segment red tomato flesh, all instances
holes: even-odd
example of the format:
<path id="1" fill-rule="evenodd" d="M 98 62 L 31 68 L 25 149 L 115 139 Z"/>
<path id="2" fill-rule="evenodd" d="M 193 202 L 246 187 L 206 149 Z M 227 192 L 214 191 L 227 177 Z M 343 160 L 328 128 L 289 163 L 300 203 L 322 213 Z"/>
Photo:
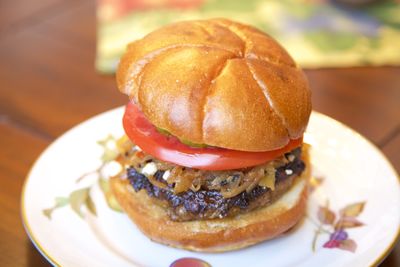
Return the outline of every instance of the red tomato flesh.
<path id="1" fill-rule="evenodd" d="M 128 137 L 139 147 L 145 152 L 160 160 L 187 167 L 205 170 L 227 170 L 236 169 L 254 166 L 270 161 L 281 155 L 294 149 L 302 144 L 302 138 L 292 140 L 283 148 L 271 151 L 261 152 L 254 152 L 242 151 L 213 147 L 197 148 L 186 145 L 179 141 L 179 139 L 173 136 L 164 135 L 157 131 L 156 127 L 150 123 L 139 109 L 134 103 L 130 102 L 126 107 L 123 119 L 123 127 Z"/>

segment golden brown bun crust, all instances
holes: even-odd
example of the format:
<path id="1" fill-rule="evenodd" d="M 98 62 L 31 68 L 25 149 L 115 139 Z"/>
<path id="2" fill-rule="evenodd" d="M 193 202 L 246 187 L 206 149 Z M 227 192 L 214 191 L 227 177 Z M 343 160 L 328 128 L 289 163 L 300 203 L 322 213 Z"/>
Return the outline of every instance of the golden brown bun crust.
<path id="1" fill-rule="evenodd" d="M 223 19 L 204 20 L 181 22 L 169 25 L 153 32 L 141 39 L 130 44 L 120 63 L 117 73 L 117 81 L 119 89 L 130 96 L 139 106 L 147 118 L 155 125 L 168 131 L 179 138 L 198 143 L 238 150 L 251 151 L 266 151 L 283 147 L 292 139 L 301 137 L 308 122 L 311 109 L 311 98 L 307 80 L 302 71 L 283 48 L 271 37 L 252 27 Z"/>
<path id="2" fill-rule="evenodd" d="M 142 232 L 154 241 L 164 244 L 179 248 L 196 251 L 221 252 L 243 248 L 275 237 L 283 233 L 292 227 L 301 219 L 304 214 L 306 206 L 308 180 L 310 173 L 308 167 L 301 177 L 297 178 L 294 186 L 283 196 L 271 205 L 231 218 L 198 221 L 180 222 L 175 222 L 170 220 L 165 210 L 153 202 L 154 200 L 143 190 L 137 193 L 134 192 L 128 181 L 117 178 L 111 178 L 111 188 L 117 200 L 128 215 L 135 223 Z"/>

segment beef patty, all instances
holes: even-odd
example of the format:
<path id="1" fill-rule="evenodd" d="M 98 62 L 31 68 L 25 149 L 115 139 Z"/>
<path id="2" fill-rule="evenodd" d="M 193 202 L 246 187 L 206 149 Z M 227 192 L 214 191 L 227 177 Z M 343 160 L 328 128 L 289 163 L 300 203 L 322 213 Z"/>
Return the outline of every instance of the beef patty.
<path id="1" fill-rule="evenodd" d="M 136 192 L 145 189 L 148 195 L 158 199 L 160 204 L 166 208 L 171 219 L 177 221 L 184 221 L 204 219 L 223 218 L 252 210 L 256 208 L 271 204 L 276 199 L 285 193 L 291 186 L 295 178 L 301 174 L 305 168 L 305 164 L 300 157 L 300 153 L 296 153 L 296 158 L 292 161 L 284 165 L 277 168 L 275 174 L 275 190 L 257 185 L 249 192 L 244 191 L 238 195 L 230 198 L 224 198 L 218 190 L 207 190 L 201 189 L 195 192 L 191 190 L 177 194 L 173 193 L 172 185 L 168 185 L 162 178 L 164 171 L 158 170 L 154 176 L 158 181 L 164 183 L 167 187 L 161 188 L 152 184 L 145 175 L 141 174 L 133 167 L 127 168 L 127 177 Z"/>

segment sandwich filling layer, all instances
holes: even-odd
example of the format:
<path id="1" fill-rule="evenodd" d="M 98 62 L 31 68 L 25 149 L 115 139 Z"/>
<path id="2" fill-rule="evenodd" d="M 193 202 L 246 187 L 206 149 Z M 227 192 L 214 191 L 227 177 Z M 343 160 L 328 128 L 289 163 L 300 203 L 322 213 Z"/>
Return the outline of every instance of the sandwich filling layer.
<path id="1" fill-rule="evenodd" d="M 142 151 L 132 144 L 130 148 L 120 156 L 119 161 L 125 167 L 121 177 L 127 178 L 135 191 L 145 190 L 149 196 L 154 198 L 158 204 L 166 209 L 171 219 L 175 221 L 184 221 L 230 217 L 271 204 L 290 189 L 296 177 L 300 176 L 306 167 L 301 158 L 301 147 L 297 148 L 268 163 L 249 168 L 225 171 L 207 171 L 188 168 L 160 161 Z"/>

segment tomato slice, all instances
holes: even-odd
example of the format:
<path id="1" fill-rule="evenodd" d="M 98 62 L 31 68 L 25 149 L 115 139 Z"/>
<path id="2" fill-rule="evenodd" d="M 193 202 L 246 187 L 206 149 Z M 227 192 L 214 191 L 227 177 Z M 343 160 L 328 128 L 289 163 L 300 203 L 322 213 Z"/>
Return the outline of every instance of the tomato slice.
<path id="1" fill-rule="evenodd" d="M 280 149 L 264 152 L 251 152 L 234 150 L 215 147 L 207 147 L 201 148 L 191 147 L 180 142 L 177 137 L 164 135 L 157 131 L 156 127 L 150 123 L 139 109 L 134 103 L 130 102 L 126 107 L 123 122 L 124 129 L 128 137 L 145 152 L 160 160 L 187 167 L 205 170 L 227 170 L 248 167 L 258 165 L 274 159 L 284 153 L 288 152 L 302 144 L 302 138 L 290 141 L 288 145 Z"/>

